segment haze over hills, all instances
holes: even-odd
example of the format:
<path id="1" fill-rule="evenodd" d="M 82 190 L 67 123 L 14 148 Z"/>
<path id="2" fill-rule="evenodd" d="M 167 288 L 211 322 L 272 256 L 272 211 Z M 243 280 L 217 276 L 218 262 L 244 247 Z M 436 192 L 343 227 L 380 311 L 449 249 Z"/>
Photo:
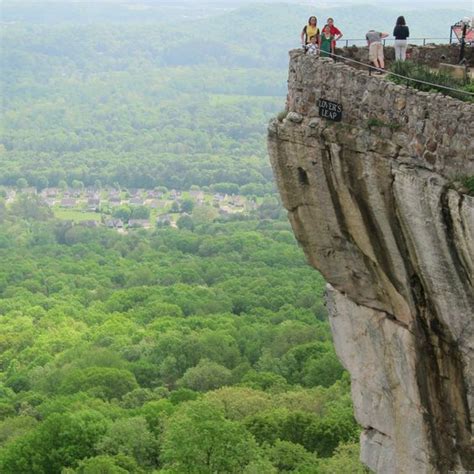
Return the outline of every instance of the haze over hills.
<path id="1" fill-rule="evenodd" d="M 275 2 L 248 2 L 239 0 L 228 2 L 224 1 L 202 2 L 162 2 L 158 1 L 142 2 L 49 2 L 45 1 L 27 2 L 4 2 L 2 9 L 2 22 L 49 23 L 106 23 L 110 22 L 133 23 L 162 23 L 172 27 L 184 21 L 198 21 L 198 25 L 193 23 L 188 29 L 190 33 L 201 30 L 199 21 L 206 18 L 231 23 L 233 32 L 249 26 L 245 21 L 250 20 L 258 25 L 261 36 L 271 33 L 273 40 L 293 34 L 300 29 L 302 21 L 312 14 L 316 14 L 320 19 L 320 24 L 329 15 L 336 18 L 338 24 L 343 25 L 346 36 L 359 37 L 371 27 L 391 29 L 397 15 L 404 14 L 413 30 L 414 35 L 425 37 L 449 36 L 449 27 L 461 18 L 474 15 L 474 8 L 471 2 L 457 2 L 453 5 L 443 1 L 435 2 L 398 2 L 395 7 L 392 2 L 322 2 L 317 5 L 294 2 L 289 3 Z M 212 30 L 207 32 L 212 37 Z"/>

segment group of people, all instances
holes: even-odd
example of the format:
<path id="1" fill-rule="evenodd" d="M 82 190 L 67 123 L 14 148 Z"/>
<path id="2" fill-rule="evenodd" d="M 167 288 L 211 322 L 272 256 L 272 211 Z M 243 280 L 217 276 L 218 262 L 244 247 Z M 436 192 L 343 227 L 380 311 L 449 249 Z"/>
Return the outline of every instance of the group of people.
<path id="1" fill-rule="evenodd" d="M 317 25 L 317 20 L 316 16 L 311 16 L 301 33 L 301 38 L 302 46 L 308 54 L 318 55 L 319 54 L 324 57 L 328 57 L 335 52 L 336 41 L 342 38 L 343 34 L 334 24 L 334 18 L 328 18 L 326 23 L 321 32 Z"/>
<path id="2" fill-rule="evenodd" d="M 343 34 L 334 24 L 333 18 L 328 18 L 326 23 L 321 32 L 317 26 L 317 17 L 311 16 L 301 32 L 301 39 L 302 45 L 307 54 L 318 55 L 325 57 L 329 57 L 335 54 L 336 41 L 342 38 Z M 369 30 L 366 35 L 366 38 L 369 49 L 369 59 L 377 69 L 379 74 L 383 73 L 382 71 L 385 67 L 383 45 L 383 39 L 390 35 L 387 33 L 373 30 Z M 405 61 L 407 48 L 407 39 L 409 36 L 409 29 L 403 16 L 398 16 L 393 33 L 395 40 L 394 48 L 396 60 Z"/>

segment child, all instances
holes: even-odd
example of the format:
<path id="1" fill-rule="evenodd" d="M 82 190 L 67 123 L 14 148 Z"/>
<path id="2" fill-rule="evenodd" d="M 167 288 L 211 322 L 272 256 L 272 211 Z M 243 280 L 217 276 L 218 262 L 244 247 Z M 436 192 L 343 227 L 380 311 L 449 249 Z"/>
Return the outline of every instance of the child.
<path id="1" fill-rule="evenodd" d="M 317 42 L 317 35 L 313 35 L 310 39 L 310 43 L 307 45 L 306 46 L 306 53 L 309 54 L 313 55 L 317 55 L 319 54 L 319 50 Z"/>

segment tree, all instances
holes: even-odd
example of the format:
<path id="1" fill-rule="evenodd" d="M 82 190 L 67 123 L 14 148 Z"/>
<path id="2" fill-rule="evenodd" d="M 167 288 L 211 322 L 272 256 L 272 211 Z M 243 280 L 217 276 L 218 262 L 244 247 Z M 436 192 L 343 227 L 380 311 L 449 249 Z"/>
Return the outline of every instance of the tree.
<path id="1" fill-rule="evenodd" d="M 368 474 L 369 470 L 362 465 L 359 458 L 359 454 L 360 448 L 359 444 L 354 442 L 355 443 L 341 444 L 336 448 L 332 457 L 319 460 L 318 472 L 322 474 L 345 474 L 350 472 L 352 474 Z"/>
<path id="2" fill-rule="evenodd" d="M 7 215 L 7 211 L 5 201 L 4 199 L 0 197 L 0 223 L 1 225 L 4 221 Z"/>
<path id="3" fill-rule="evenodd" d="M 150 215 L 150 210 L 148 207 L 144 206 L 137 206 L 132 208 L 131 216 L 130 217 L 134 219 L 149 219 Z"/>
<path id="4" fill-rule="evenodd" d="M 185 403 L 169 420 L 163 436 L 163 443 L 162 456 L 165 466 L 179 472 L 195 473 L 214 472 L 240 472 L 248 465 L 259 458 L 259 450 L 254 439 L 241 424 L 225 419 L 220 411 L 208 403 L 199 401 Z"/>
<path id="5" fill-rule="evenodd" d="M 331 403 L 326 408 L 325 416 L 314 420 L 305 428 L 302 443 L 308 450 L 316 452 L 320 457 L 328 457 L 332 455 L 337 447 L 340 443 L 357 442 L 360 433 L 360 429 L 355 420 L 352 409 L 350 397 L 347 395 L 336 402 Z"/>
<path id="6" fill-rule="evenodd" d="M 308 361 L 304 369 L 303 376 L 303 380 L 306 386 L 313 386 L 320 385 L 326 387 L 330 386 L 340 379 L 344 371 L 344 370 L 335 353 L 331 349 L 331 351 L 323 354 L 319 357 Z"/>
<path id="7" fill-rule="evenodd" d="M 132 214 L 132 211 L 130 207 L 126 205 L 122 205 L 115 208 L 112 214 L 113 217 L 119 219 L 123 220 L 124 222 L 128 222 Z"/>
<path id="8" fill-rule="evenodd" d="M 126 474 L 132 472 L 118 466 L 114 458 L 115 457 L 102 455 L 91 458 L 89 458 L 81 462 L 77 470 L 73 471 L 79 474 Z"/>
<path id="9" fill-rule="evenodd" d="M 172 213 L 176 213 L 180 212 L 180 207 L 177 201 L 173 201 L 170 208 L 170 212 Z"/>
<path id="10" fill-rule="evenodd" d="M 24 178 L 19 178 L 16 183 L 16 186 L 19 191 L 20 191 L 28 187 L 28 183 L 26 179 Z"/>
<path id="11" fill-rule="evenodd" d="M 193 220 L 196 225 L 203 224 L 208 224 L 212 222 L 218 218 L 219 214 L 218 210 L 211 206 L 205 205 L 201 205 L 195 207 L 193 211 Z"/>
<path id="12" fill-rule="evenodd" d="M 81 191 L 84 189 L 84 183 L 82 181 L 78 180 L 73 180 L 72 183 L 72 188 L 76 190 Z"/>
<path id="13" fill-rule="evenodd" d="M 22 218 L 29 220 L 43 221 L 53 218 L 53 211 L 43 202 L 39 196 L 21 194 L 11 206 L 11 213 L 16 216 Z"/>
<path id="14" fill-rule="evenodd" d="M 62 379 L 59 388 L 59 393 L 72 394 L 81 391 L 86 391 L 92 395 L 106 399 L 120 398 L 127 393 L 139 387 L 133 375 L 133 374 L 126 370 L 108 367 L 91 367 L 83 369 L 73 369 L 66 373 Z"/>
<path id="15" fill-rule="evenodd" d="M 157 441 L 152 433 L 148 429 L 147 422 L 144 417 L 134 417 L 121 419 L 116 421 L 110 425 L 106 433 L 97 446 L 98 451 L 110 455 L 122 454 L 134 458 L 139 465 L 151 467 L 157 466 L 158 460 L 158 446 Z"/>
<path id="16" fill-rule="evenodd" d="M 227 419 L 236 420 L 242 420 L 249 416 L 255 415 L 270 408 L 272 403 L 269 395 L 258 390 L 244 387 L 225 387 L 220 389 L 209 392 L 205 395 L 205 399 L 222 410 Z"/>
<path id="17" fill-rule="evenodd" d="M 192 199 L 187 198 L 182 200 L 180 208 L 181 212 L 190 214 L 193 211 L 194 207 L 194 203 Z"/>
<path id="18" fill-rule="evenodd" d="M 46 472 L 61 472 L 62 467 L 72 467 L 78 460 L 95 455 L 95 445 L 107 429 L 107 424 L 104 416 L 95 411 L 89 410 L 70 414 L 52 414 L 34 430 L 8 444 L 0 456 L 0 472 L 9 473 L 27 473 L 38 474 Z"/>
<path id="19" fill-rule="evenodd" d="M 247 417 L 244 423 L 248 431 L 252 433 L 257 441 L 261 445 L 266 443 L 270 444 L 274 444 L 278 438 L 282 438 L 283 434 L 283 423 L 288 414 L 287 409 L 276 408 L 278 409 L 270 409 Z"/>
<path id="20" fill-rule="evenodd" d="M 67 183 L 64 179 L 58 181 L 58 188 L 62 190 L 63 191 L 67 189 L 68 187 Z"/>
<path id="21" fill-rule="evenodd" d="M 47 177 L 43 175 L 41 175 L 36 179 L 36 183 L 35 184 L 38 190 L 42 190 L 48 187 L 49 183 L 49 181 Z"/>
<path id="22" fill-rule="evenodd" d="M 180 230 L 184 229 L 192 231 L 194 230 L 194 222 L 192 217 L 187 215 L 180 216 L 176 223 L 178 227 Z"/>
<path id="23" fill-rule="evenodd" d="M 5 443 L 25 434 L 34 429 L 38 423 L 36 419 L 30 416 L 18 416 L 14 417 L 10 417 L 3 419 L 0 423 L 0 446 L 4 445 Z"/>
<path id="24" fill-rule="evenodd" d="M 86 459 L 80 462 L 78 468 L 73 472 L 79 474 L 125 474 L 129 473 L 134 474 L 143 474 L 143 470 L 138 465 L 135 460 L 131 457 L 119 454 L 114 456 L 106 455 L 101 455 L 89 458 Z M 67 470 L 66 472 L 63 474 L 67 474 Z"/>
<path id="25" fill-rule="evenodd" d="M 218 364 L 207 359 L 202 359 L 197 366 L 191 368 L 186 371 L 183 376 L 178 382 L 180 386 L 194 390 L 203 392 L 219 388 L 225 385 L 231 384 L 232 380 L 232 374 L 230 370 L 225 367 Z"/>
<path id="26" fill-rule="evenodd" d="M 277 468 L 279 473 L 300 472 L 318 472 L 317 465 L 317 457 L 313 454 L 304 449 L 301 445 L 286 441 L 277 440 L 274 445 L 268 449 L 268 456 L 272 463 Z"/>

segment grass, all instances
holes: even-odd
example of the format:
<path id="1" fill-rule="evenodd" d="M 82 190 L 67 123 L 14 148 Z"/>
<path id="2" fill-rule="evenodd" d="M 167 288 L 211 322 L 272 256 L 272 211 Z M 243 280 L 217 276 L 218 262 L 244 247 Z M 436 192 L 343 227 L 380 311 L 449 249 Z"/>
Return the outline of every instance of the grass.
<path id="1" fill-rule="evenodd" d="M 464 187 L 467 188 L 468 192 L 468 193 L 470 196 L 474 196 L 474 175 L 470 175 L 472 176 L 466 176 L 462 177 L 461 181 Z"/>
<path id="2" fill-rule="evenodd" d="M 444 86 L 464 91 L 473 92 L 474 88 L 474 84 L 471 80 L 468 84 L 464 84 L 463 81 L 453 78 L 447 74 L 432 70 L 426 66 L 409 61 L 395 61 L 390 68 L 391 72 L 414 79 L 429 82 L 435 85 L 429 85 L 412 81 L 408 81 L 405 79 L 390 75 L 388 79 L 398 84 L 406 85 L 408 83 L 412 87 L 424 92 L 439 92 L 452 97 L 468 102 L 474 102 L 474 97 L 455 91 L 451 91 L 438 86 Z"/>
<path id="3" fill-rule="evenodd" d="M 83 221 L 90 220 L 100 221 L 101 216 L 100 213 L 92 212 L 85 212 L 80 210 L 58 209 L 54 209 L 54 214 L 56 218 L 63 220 L 68 220 L 76 222 L 79 222 Z"/>

